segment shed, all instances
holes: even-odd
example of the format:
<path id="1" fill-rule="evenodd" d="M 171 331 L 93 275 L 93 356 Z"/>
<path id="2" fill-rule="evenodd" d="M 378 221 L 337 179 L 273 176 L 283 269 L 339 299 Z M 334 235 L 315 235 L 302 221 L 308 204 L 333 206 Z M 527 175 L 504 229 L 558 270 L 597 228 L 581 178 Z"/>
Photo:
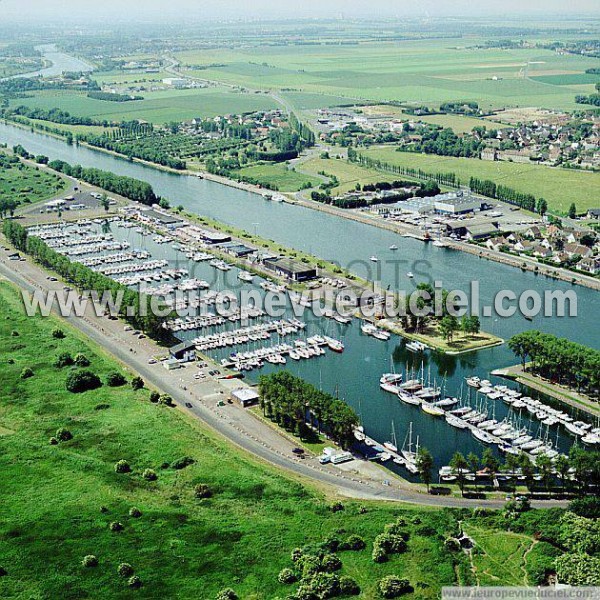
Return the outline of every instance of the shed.
<path id="1" fill-rule="evenodd" d="M 231 400 L 239 402 L 243 407 L 245 407 L 256 404 L 260 397 L 259 393 L 255 390 L 251 388 L 239 388 L 232 391 L 230 395 Z"/>

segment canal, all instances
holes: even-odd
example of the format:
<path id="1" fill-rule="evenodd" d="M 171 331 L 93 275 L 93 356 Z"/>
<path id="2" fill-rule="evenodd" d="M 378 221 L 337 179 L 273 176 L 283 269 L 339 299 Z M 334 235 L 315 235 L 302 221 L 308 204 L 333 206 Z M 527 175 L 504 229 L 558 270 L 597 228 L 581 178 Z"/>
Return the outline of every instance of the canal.
<path id="1" fill-rule="evenodd" d="M 578 297 L 578 316 L 574 318 L 535 318 L 532 323 L 519 316 L 504 320 L 494 316 L 481 318 L 483 328 L 506 339 L 517 332 L 533 328 L 569 338 L 596 348 L 600 347 L 600 335 L 597 325 L 596 292 L 484 260 L 469 254 L 438 248 L 371 226 L 290 204 L 269 202 L 257 195 L 195 177 L 172 174 L 76 145 L 70 146 L 57 139 L 0 123 L 0 141 L 10 145 L 21 144 L 30 152 L 88 167 L 96 167 L 147 181 L 174 205 L 183 205 L 186 209 L 259 234 L 284 245 L 310 252 L 320 257 L 336 261 L 360 275 L 378 279 L 384 286 L 409 291 L 420 281 L 441 280 L 445 288 L 468 290 L 472 280 L 479 281 L 481 304 L 489 304 L 498 290 L 509 289 L 518 294 L 525 290 L 534 290 L 541 294 L 546 290 L 575 290 Z M 455 430 L 442 420 L 436 420 L 378 389 L 380 373 L 389 371 L 391 360 L 398 372 L 414 359 L 398 336 L 384 342 L 363 336 L 356 321 L 347 327 L 328 320 L 309 325 L 345 342 L 345 353 L 289 364 L 286 368 L 317 386 L 344 399 L 358 411 L 368 433 L 380 441 L 390 440 L 393 422 L 400 445 L 411 421 L 422 445 L 433 451 L 437 464 L 446 463 L 456 449 L 481 453 L 483 447 L 468 433 Z M 458 395 L 466 376 L 488 377 L 490 370 L 515 363 L 515 358 L 505 345 L 456 357 L 427 352 L 423 360 L 424 373 L 440 383 L 445 381 L 447 394 Z M 152 247 L 153 254 L 174 260 L 170 248 Z M 503 403 L 495 402 L 496 419 L 502 419 L 508 409 Z M 135 238 L 130 240 L 135 247 L 151 246 L 152 240 Z M 559 445 L 564 451 L 572 439 L 559 433 Z M 194 276 L 209 279 L 197 270 L 211 267 L 194 265 Z M 381 259 L 376 265 L 367 260 L 373 253 Z M 415 273 L 414 281 L 405 277 L 409 269 Z M 536 423 L 530 423 L 531 434 L 538 433 Z M 393 243 L 400 248 L 395 253 L 388 249 Z M 275 367 L 268 365 L 261 372 L 267 372 Z M 126 235 L 143 237 L 129 230 Z M 494 404 L 488 400 L 490 414 Z M 420 358 L 414 367 L 421 368 Z M 375 267 L 378 273 L 368 272 Z"/>

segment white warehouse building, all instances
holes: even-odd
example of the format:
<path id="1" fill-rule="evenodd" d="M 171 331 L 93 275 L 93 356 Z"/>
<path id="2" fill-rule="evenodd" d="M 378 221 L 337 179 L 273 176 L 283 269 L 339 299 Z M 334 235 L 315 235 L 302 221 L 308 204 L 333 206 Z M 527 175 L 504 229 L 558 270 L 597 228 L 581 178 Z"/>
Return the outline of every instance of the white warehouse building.
<path id="1" fill-rule="evenodd" d="M 452 214 L 454 215 L 480 211 L 482 207 L 482 201 L 468 192 L 457 191 L 439 195 L 433 198 L 435 212 L 442 214 Z"/>

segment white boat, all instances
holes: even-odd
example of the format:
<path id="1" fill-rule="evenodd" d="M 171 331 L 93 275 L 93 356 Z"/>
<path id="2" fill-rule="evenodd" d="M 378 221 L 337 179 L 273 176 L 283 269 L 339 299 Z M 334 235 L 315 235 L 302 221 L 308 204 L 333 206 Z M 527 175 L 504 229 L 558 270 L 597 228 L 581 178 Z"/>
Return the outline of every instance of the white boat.
<path id="1" fill-rule="evenodd" d="M 401 390 L 398 385 L 397 385 L 393 383 L 380 383 L 380 388 L 385 391 L 397 395 Z"/>
<path id="2" fill-rule="evenodd" d="M 329 349 L 333 351 L 338 353 L 342 353 L 344 350 L 344 344 L 340 341 L 329 337 L 325 337 L 325 342 Z"/>
<path id="3" fill-rule="evenodd" d="M 440 248 L 446 248 L 446 244 L 440 240 L 439 239 L 434 241 L 433 240 L 432 246 L 434 246 Z"/>
<path id="4" fill-rule="evenodd" d="M 411 394 L 407 393 L 402 390 L 400 390 L 397 395 L 398 395 L 399 399 L 403 401 L 404 403 L 417 406 L 421 404 L 421 399 Z"/>
<path id="5" fill-rule="evenodd" d="M 426 345 L 420 342 L 416 341 L 412 341 L 406 344 L 406 349 L 412 352 L 423 352 L 427 349 Z"/>
<path id="6" fill-rule="evenodd" d="M 389 340 L 391 337 L 391 333 L 380 329 L 376 329 L 376 331 L 372 333 L 372 337 L 373 337 L 380 340 L 385 341 Z"/>
<path id="7" fill-rule="evenodd" d="M 370 257 L 370 260 L 373 262 L 378 262 L 379 260 L 377 256 L 374 255 Z"/>
<path id="8" fill-rule="evenodd" d="M 394 244 L 389 247 L 390 250 L 394 251 L 398 250 L 398 246 Z"/>
<path id="9" fill-rule="evenodd" d="M 238 274 L 238 279 L 245 282 L 251 283 L 253 280 L 253 276 L 251 273 L 244 271 L 240 271 Z"/>
<path id="10" fill-rule="evenodd" d="M 406 275 L 408 278 L 414 278 L 414 274 L 413 273 L 409 271 Z"/>
<path id="11" fill-rule="evenodd" d="M 481 383 L 481 381 L 479 377 L 471 377 L 466 379 L 466 383 L 470 386 L 475 388 L 479 388 Z"/>
<path id="12" fill-rule="evenodd" d="M 446 422 L 450 425 L 459 429 L 466 429 L 470 425 L 464 421 L 456 416 L 452 415 L 453 414 L 446 413 L 445 418 Z"/>
<path id="13" fill-rule="evenodd" d="M 403 446 L 401 451 L 401 455 L 406 459 L 407 463 L 410 463 L 416 466 L 416 461 L 418 453 L 419 443 L 418 436 L 417 439 L 416 448 L 417 449 L 413 450 L 412 434 L 413 428 L 413 424 L 411 421 L 409 425 L 409 430 L 405 438 Z"/>
<path id="14" fill-rule="evenodd" d="M 494 438 L 487 432 L 474 427 L 471 431 L 474 437 L 479 441 L 486 444 L 494 443 Z"/>
<path id="15" fill-rule="evenodd" d="M 384 373 L 380 378 L 380 382 L 381 384 L 386 383 L 396 383 L 401 382 L 403 378 L 402 374 L 390 373 Z"/>

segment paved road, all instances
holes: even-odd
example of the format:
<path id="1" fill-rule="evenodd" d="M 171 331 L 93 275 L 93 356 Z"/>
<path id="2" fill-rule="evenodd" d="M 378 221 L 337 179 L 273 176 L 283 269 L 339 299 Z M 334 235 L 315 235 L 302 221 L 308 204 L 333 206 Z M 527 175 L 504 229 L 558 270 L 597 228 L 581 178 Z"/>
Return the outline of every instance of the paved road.
<path id="1" fill-rule="evenodd" d="M 148 364 L 148 359 L 165 351 L 149 340 L 139 341 L 124 331 L 122 322 L 95 316 L 91 309 L 83 317 L 65 317 L 70 324 L 110 352 L 133 371 L 138 373 L 152 386 L 170 395 L 181 409 L 192 414 L 240 448 L 273 465 L 313 482 L 331 488 L 341 495 L 358 499 L 372 499 L 421 504 L 439 507 L 467 507 L 482 506 L 499 509 L 505 502 L 501 500 L 471 500 L 459 498 L 427 495 L 416 490 L 414 486 L 386 475 L 384 471 L 370 465 L 360 474 L 356 471 L 344 471 L 337 467 L 320 465 L 314 457 L 302 460 L 292 454 L 293 441 L 283 436 L 240 407 L 228 404 L 219 409 L 216 401 L 224 399 L 228 388 L 233 383 L 208 379 L 200 384 L 193 379 L 193 366 L 179 371 L 166 371 L 161 366 Z M 45 272 L 30 262 L 8 261 L 5 252 L 0 250 L 0 274 L 30 293 L 36 290 L 63 289 L 60 282 L 48 282 Z M 562 506 L 564 502 L 547 501 L 533 503 L 537 506 Z M 389 477 L 389 485 L 382 484 Z M 186 408 L 186 404 L 191 404 L 192 408 Z"/>

